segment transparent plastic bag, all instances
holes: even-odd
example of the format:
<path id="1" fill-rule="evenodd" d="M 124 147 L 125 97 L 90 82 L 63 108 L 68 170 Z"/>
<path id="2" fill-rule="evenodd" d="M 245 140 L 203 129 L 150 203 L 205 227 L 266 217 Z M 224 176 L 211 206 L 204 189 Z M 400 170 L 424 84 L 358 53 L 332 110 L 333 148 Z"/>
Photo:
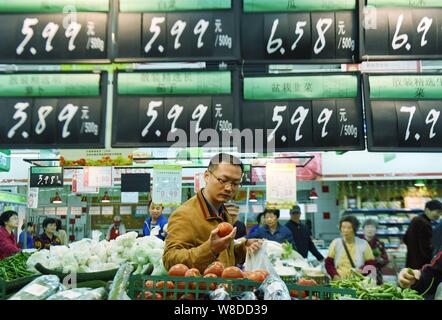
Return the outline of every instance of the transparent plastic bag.
<path id="1" fill-rule="evenodd" d="M 54 275 L 45 275 L 37 278 L 23 288 L 8 299 L 11 300 L 44 300 L 50 296 L 54 294 L 63 288 L 58 277 Z"/>
<path id="2" fill-rule="evenodd" d="M 49 297 L 47 300 L 105 300 L 107 296 L 107 291 L 103 288 L 90 289 L 88 288 L 77 288 L 59 292 Z"/>
<path id="3" fill-rule="evenodd" d="M 245 271 L 254 271 L 258 269 L 262 269 L 268 272 L 274 276 L 279 277 L 269 258 L 268 251 L 267 247 L 269 242 L 265 240 L 262 246 L 258 251 L 256 251 L 252 254 L 248 252 L 247 253 L 245 261 L 244 266 Z"/>

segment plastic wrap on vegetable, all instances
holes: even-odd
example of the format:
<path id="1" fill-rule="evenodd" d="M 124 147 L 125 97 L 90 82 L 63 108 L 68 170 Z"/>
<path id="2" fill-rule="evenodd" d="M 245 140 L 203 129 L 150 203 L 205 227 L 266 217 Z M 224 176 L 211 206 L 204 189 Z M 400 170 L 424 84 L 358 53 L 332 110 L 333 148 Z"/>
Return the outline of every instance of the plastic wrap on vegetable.
<path id="1" fill-rule="evenodd" d="M 236 298 L 238 299 L 236 300 L 258 300 L 256 296 L 253 292 L 249 291 L 245 292 L 244 292 Z"/>
<path id="2" fill-rule="evenodd" d="M 210 299 L 211 300 L 231 300 L 230 296 L 224 287 L 224 286 L 221 285 L 211 293 L 209 297 Z"/>
<path id="3" fill-rule="evenodd" d="M 269 275 L 255 293 L 259 300 L 291 300 L 290 294 L 288 289 L 285 283 L 280 278 Z"/>
<path id="4" fill-rule="evenodd" d="M 86 288 L 77 288 L 59 292 L 49 297 L 47 300 L 105 300 L 107 296 L 107 291 L 103 288 L 90 289 Z"/>
<path id="5" fill-rule="evenodd" d="M 58 292 L 61 286 L 60 280 L 57 276 L 53 275 L 45 275 L 37 278 L 23 288 L 11 297 L 10 296 L 9 300 L 44 300 L 54 294 Z"/>
<path id="6" fill-rule="evenodd" d="M 124 294 L 126 293 L 126 289 L 128 284 L 130 275 L 133 271 L 133 266 L 128 263 L 124 263 L 119 269 L 114 278 L 109 295 L 108 300 L 124 300 Z"/>

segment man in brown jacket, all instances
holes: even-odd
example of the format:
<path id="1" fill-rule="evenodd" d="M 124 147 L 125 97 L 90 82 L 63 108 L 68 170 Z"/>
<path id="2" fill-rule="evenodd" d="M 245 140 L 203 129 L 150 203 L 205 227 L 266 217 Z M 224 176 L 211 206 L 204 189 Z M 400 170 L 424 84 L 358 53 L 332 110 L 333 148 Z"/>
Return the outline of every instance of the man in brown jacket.
<path id="1" fill-rule="evenodd" d="M 176 264 L 181 263 L 191 268 L 196 268 L 203 272 L 213 261 L 221 261 L 225 267 L 232 266 L 244 262 L 247 250 L 253 252 L 261 247 L 263 240 L 253 239 L 243 239 L 239 242 L 235 243 L 236 228 L 228 235 L 222 238 L 217 235 L 219 222 L 227 222 L 232 224 L 233 220 L 223 204 L 233 198 L 240 186 L 243 173 L 243 166 L 240 160 L 233 156 L 225 154 L 218 154 L 211 159 L 209 166 L 204 175 L 206 187 L 179 207 L 176 211 L 171 214 L 168 225 L 168 234 L 165 241 L 165 250 L 163 256 L 164 265 L 167 270 Z"/>

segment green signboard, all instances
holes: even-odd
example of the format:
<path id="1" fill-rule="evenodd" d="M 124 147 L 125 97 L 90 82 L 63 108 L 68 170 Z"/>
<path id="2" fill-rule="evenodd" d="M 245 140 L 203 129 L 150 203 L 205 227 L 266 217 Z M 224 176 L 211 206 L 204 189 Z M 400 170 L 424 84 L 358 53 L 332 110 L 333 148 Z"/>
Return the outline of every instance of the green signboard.
<path id="1" fill-rule="evenodd" d="M 65 13 L 69 14 L 75 12 L 109 12 L 109 0 L 96 0 L 92 1 L 88 0 L 12 0 L 0 0 L 0 12 L 5 13 L 27 13 L 31 12 L 36 13 Z"/>
<path id="2" fill-rule="evenodd" d="M 229 71 L 225 72 L 173 72 L 151 73 L 122 73 L 118 75 L 118 94 L 125 95 L 178 95 L 182 94 L 197 95 L 224 94 L 231 94 L 231 75 Z"/>
<path id="3" fill-rule="evenodd" d="M 0 75 L 0 96 L 17 97 L 44 97 L 77 96 L 98 96 L 100 93 L 100 74 L 7 74 L 5 75 Z"/>
<path id="4" fill-rule="evenodd" d="M 63 173 L 63 168 L 61 167 L 31 167 L 31 173 L 36 174 L 50 174 L 59 173 Z"/>
<path id="5" fill-rule="evenodd" d="M 315 76 L 294 76 L 272 77 L 256 77 L 244 79 L 244 100 L 279 100 L 302 99 L 322 99 L 345 98 L 354 98 L 357 96 L 359 83 L 357 75 L 321 75 Z"/>
<path id="6" fill-rule="evenodd" d="M 375 99 L 416 99 L 420 100 L 431 99 L 442 99 L 442 76 L 432 75 L 402 75 L 374 76 L 375 75 L 369 77 L 370 91 L 370 98 Z"/>
<path id="7" fill-rule="evenodd" d="M 301 12 L 324 11 L 356 10 L 356 0 L 270 0 L 244 0 L 244 12 Z"/>
<path id="8" fill-rule="evenodd" d="M 15 194 L 8 192 L 4 192 L 0 191 L 0 202 L 8 203 L 21 204 L 27 204 L 27 199 L 26 195 L 16 194 Z"/>
<path id="9" fill-rule="evenodd" d="M 11 151 L 8 149 L 0 149 L 0 172 L 9 172 L 10 168 L 10 157 Z"/>
<path id="10" fill-rule="evenodd" d="M 120 0 L 120 12 L 169 12 L 180 11 L 193 10 L 191 11 L 200 10 L 207 10 L 230 9 L 232 6 L 232 0 Z"/>
<path id="11" fill-rule="evenodd" d="M 437 8 L 442 7 L 442 2 L 439 0 L 368 0 L 367 3 L 368 6 L 372 6 L 378 8 L 415 8 Z"/>

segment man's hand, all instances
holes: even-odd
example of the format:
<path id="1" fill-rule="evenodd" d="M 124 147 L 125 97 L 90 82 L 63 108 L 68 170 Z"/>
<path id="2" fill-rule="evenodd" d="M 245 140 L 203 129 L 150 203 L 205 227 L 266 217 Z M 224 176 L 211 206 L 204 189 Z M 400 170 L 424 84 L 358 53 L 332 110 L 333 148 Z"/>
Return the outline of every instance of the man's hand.
<path id="1" fill-rule="evenodd" d="M 400 287 L 405 288 L 409 288 L 413 286 L 420 278 L 422 273 L 418 270 L 412 270 L 412 275 L 408 268 L 403 268 L 399 274 L 399 283 Z"/>
<path id="2" fill-rule="evenodd" d="M 229 247 L 230 244 L 232 239 L 234 239 L 236 234 L 237 228 L 235 227 L 230 234 L 222 238 L 218 236 L 219 227 L 218 229 L 218 227 L 213 230 L 212 231 L 209 238 L 210 243 L 210 247 L 212 251 L 212 253 L 218 254 L 225 250 Z"/>
<path id="3" fill-rule="evenodd" d="M 264 240 L 260 239 L 248 239 L 245 244 L 247 252 L 251 254 L 252 254 L 261 248 L 262 244 L 263 244 Z"/>

